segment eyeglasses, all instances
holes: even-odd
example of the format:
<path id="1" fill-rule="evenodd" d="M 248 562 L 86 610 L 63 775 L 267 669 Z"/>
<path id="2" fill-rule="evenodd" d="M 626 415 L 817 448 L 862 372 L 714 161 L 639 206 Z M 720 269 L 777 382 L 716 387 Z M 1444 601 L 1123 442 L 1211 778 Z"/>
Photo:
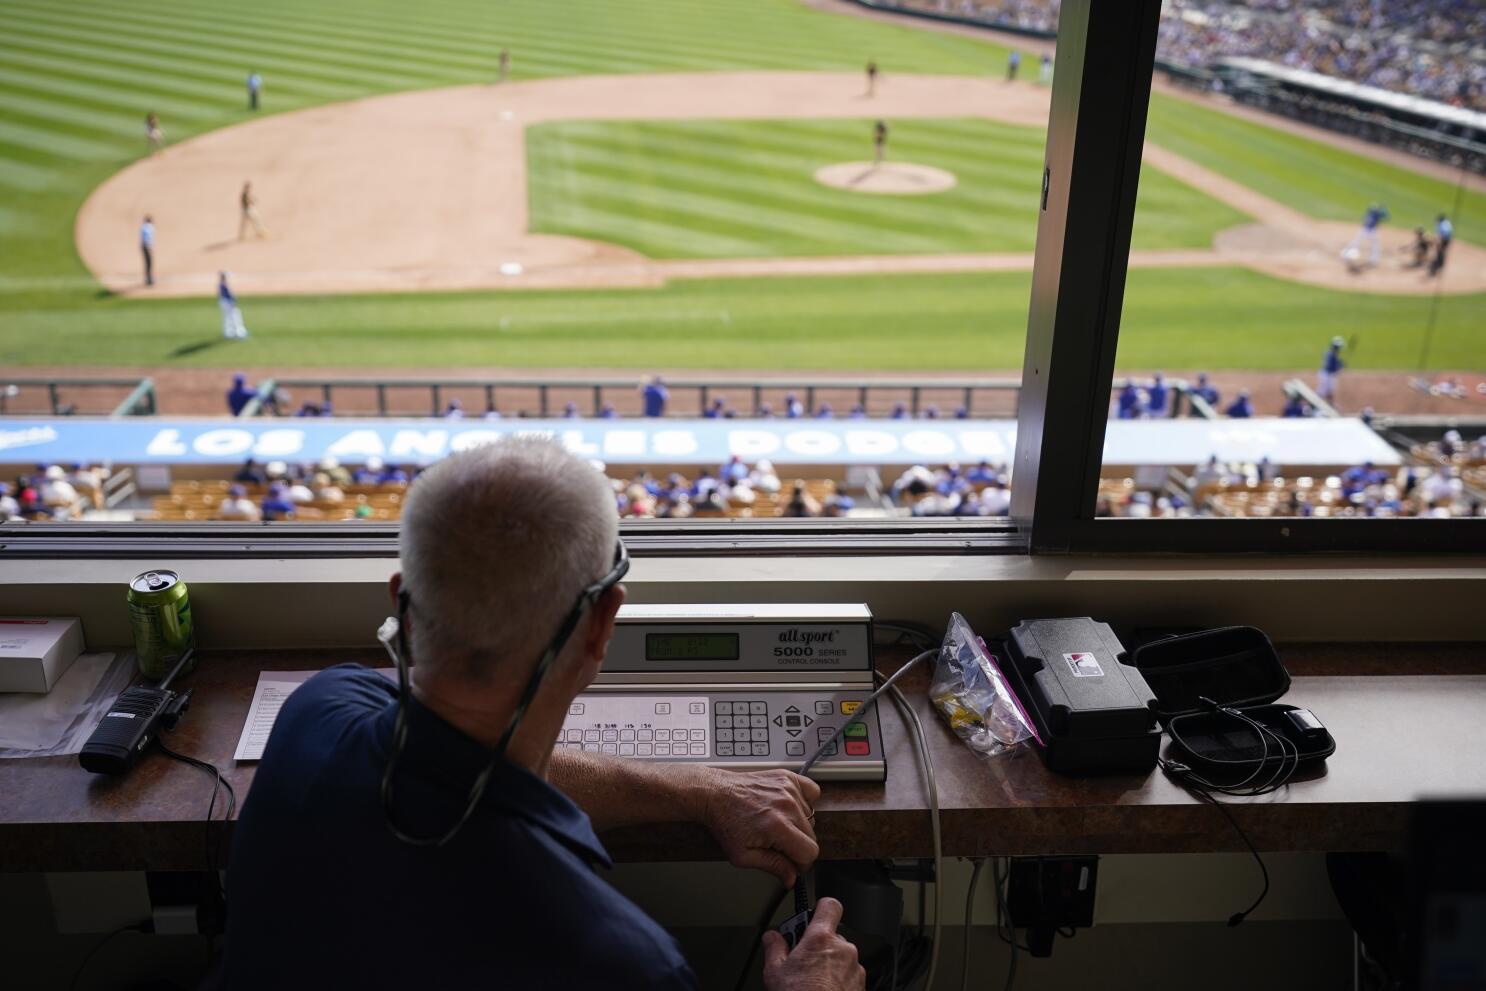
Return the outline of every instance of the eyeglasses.
<path id="1" fill-rule="evenodd" d="M 410 592 L 403 590 L 398 595 L 398 617 L 388 617 L 378 630 L 378 637 L 397 667 L 399 688 L 398 708 L 393 733 L 392 748 L 381 780 L 381 795 L 386 824 L 396 838 L 411 845 L 422 847 L 441 847 L 450 842 L 470 818 L 482 798 L 494 769 L 505 753 L 513 736 L 551 666 L 573 634 L 582 618 L 605 593 L 621 581 L 631 567 L 628 552 L 623 540 L 617 540 L 613 568 L 605 576 L 583 588 L 538 661 L 490 759 L 471 786 L 464 812 L 447 831 L 431 837 L 417 836 L 406 832 L 397 825 L 393 810 L 393 780 L 395 767 L 405 748 L 408 732 L 407 711 L 410 694 L 408 669 L 411 661 L 406 632 L 406 617 L 411 604 Z"/>

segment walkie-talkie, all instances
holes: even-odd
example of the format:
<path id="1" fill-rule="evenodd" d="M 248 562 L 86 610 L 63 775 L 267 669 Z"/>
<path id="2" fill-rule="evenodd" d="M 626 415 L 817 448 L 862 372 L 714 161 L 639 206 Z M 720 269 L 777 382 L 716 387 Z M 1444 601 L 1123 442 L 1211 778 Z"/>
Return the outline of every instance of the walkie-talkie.
<path id="1" fill-rule="evenodd" d="M 118 775 L 128 772 L 162 728 L 172 730 L 189 706 L 190 690 L 180 693 L 169 690 L 169 686 L 194 656 L 194 648 L 187 648 L 174 667 L 157 686 L 132 686 L 121 693 L 90 736 L 79 755 L 80 764 L 85 770 L 95 773 Z"/>

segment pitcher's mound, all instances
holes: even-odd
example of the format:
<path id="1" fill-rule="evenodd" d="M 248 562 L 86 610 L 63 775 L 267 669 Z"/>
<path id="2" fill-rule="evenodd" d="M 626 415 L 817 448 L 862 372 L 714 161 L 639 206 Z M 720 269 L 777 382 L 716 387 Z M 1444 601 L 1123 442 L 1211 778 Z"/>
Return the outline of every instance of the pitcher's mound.
<path id="1" fill-rule="evenodd" d="M 859 192 L 896 195 L 926 194 L 943 191 L 955 187 L 957 180 L 953 173 L 930 166 L 891 161 L 878 164 L 867 162 L 851 162 L 825 166 L 816 171 L 814 178 L 823 185 Z"/>

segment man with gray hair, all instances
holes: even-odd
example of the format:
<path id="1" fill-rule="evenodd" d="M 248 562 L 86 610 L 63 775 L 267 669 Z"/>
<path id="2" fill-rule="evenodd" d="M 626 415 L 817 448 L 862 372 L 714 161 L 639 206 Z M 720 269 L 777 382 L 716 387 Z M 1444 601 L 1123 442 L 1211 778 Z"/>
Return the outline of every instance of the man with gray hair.
<path id="1" fill-rule="evenodd" d="M 810 819 L 820 789 L 810 780 L 784 771 L 736 773 L 695 764 L 646 762 L 553 749 L 569 705 L 598 673 L 622 602 L 628 558 L 620 543 L 612 493 L 601 473 L 549 440 L 509 438 L 455 455 L 427 470 L 411 488 L 402 521 L 401 568 L 389 584 L 399 615 L 381 634 L 398 661 L 401 685 L 356 664 L 330 668 L 305 682 L 283 706 L 234 834 L 225 969 L 227 988 L 434 987 L 689 989 L 697 983 L 673 938 L 597 874 L 611 863 L 594 831 L 648 822 L 696 821 L 706 825 L 734 865 L 768 870 L 789 885 L 819 854 Z M 808 932 L 792 952 L 774 932 L 765 941 L 765 984 L 771 991 L 861 989 L 865 979 L 853 946 L 835 933 L 841 905 L 822 898 Z"/>

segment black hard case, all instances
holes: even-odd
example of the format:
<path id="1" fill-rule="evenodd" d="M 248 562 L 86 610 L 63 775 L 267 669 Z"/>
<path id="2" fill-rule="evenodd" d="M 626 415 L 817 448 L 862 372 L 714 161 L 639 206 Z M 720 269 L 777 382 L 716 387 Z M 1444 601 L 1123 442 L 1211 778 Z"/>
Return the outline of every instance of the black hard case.
<path id="1" fill-rule="evenodd" d="M 1108 625 L 1087 617 L 1025 621 L 1010 631 L 1006 644 L 1007 676 L 1032 719 L 1043 745 L 1038 749 L 1049 769 L 1071 775 L 1147 773 L 1155 767 L 1162 732 L 1156 718 L 1156 698 L 1139 670 L 1130 664 L 1126 651 Z M 1068 655 L 1093 653 L 1102 673 L 1096 676 L 1077 676 Z"/>
<path id="2" fill-rule="evenodd" d="M 1265 752 L 1258 733 L 1232 716 L 1203 706 L 1201 697 L 1237 710 L 1296 745 L 1296 757 L 1283 757 L 1277 746 L 1271 743 L 1267 765 L 1296 759 L 1300 766 L 1325 759 L 1335 752 L 1335 742 L 1328 732 L 1316 740 L 1301 740 L 1284 716 L 1296 706 L 1274 703 L 1291 688 L 1290 676 L 1268 636 L 1255 627 L 1233 626 L 1170 637 L 1143 645 L 1132 653 L 1131 662 L 1141 673 L 1157 698 L 1156 716 L 1173 739 L 1173 756 L 1207 776 L 1248 775 Z"/>

